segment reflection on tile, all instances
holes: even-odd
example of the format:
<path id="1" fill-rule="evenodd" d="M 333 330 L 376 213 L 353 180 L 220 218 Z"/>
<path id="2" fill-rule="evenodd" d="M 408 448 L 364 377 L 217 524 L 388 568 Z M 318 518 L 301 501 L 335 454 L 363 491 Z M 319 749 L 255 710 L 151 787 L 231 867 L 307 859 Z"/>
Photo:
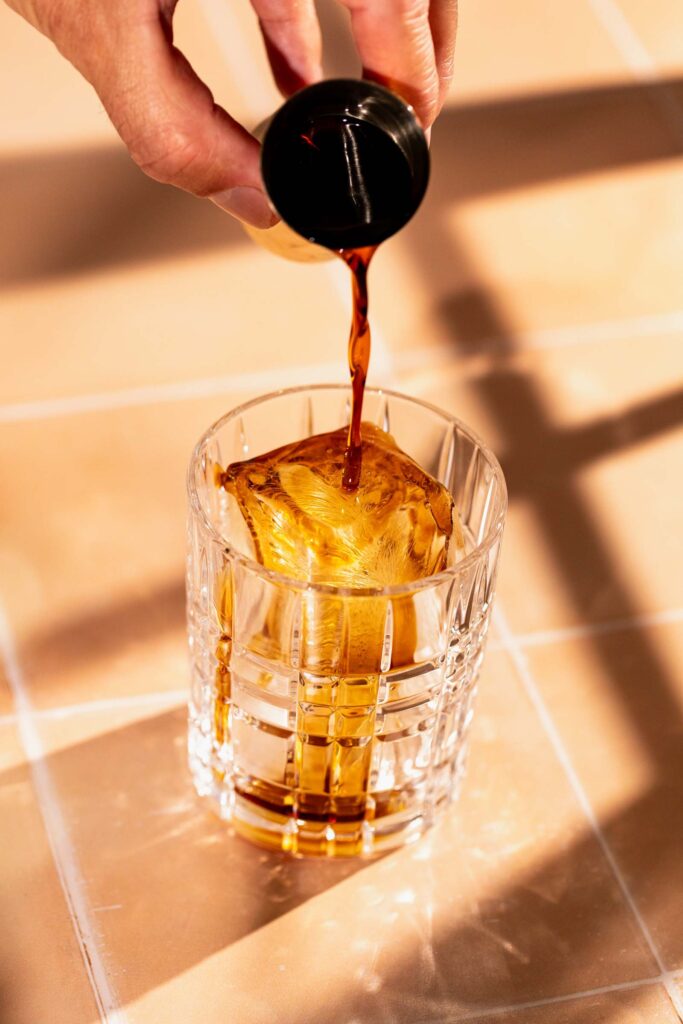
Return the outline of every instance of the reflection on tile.
<path id="1" fill-rule="evenodd" d="M 683 805 L 683 685 L 679 671 L 683 658 L 683 626 L 671 625 L 609 634 L 528 651 L 532 669 L 590 797 L 599 812 L 602 826 L 668 969 L 683 968 L 683 922 L 679 895 L 683 890 L 683 823 L 678 809 Z"/>
<path id="2" fill-rule="evenodd" d="M 334 1024 L 356 1019 L 379 1024 L 390 1011 L 395 1022 L 438 1021 L 458 1010 L 541 997 L 652 975 L 653 965 L 530 707 L 521 692 L 504 655 L 490 653 L 478 718 L 470 778 L 460 807 L 421 844 L 369 864 L 293 862 L 249 847 L 196 804 L 184 767 L 185 711 L 141 717 L 128 714 L 82 715 L 64 722 L 40 722 L 51 770 L 63 802 L 93 903 L 117 908 L 101 917 L 102 935 L 122 997 L 134 1006 L 135 1021 L 193 1020 L 220 1021 L 228 1011 L 235 1024 L 278 1018 L 284 1024 L 321 1019 Z"/>
<path id="3" fill-rule="evenodd" d="M 46 1021 L 62 1024 L 94 1024 L 99 1016 L 87 979 L 32 787 L 30 775 L 14 732 L 10 727 L 0 727 L 0 833 L 4 840 L 0 845 L 0 895 L 3 923 L 0 932 L 0 1018 L 10 1024 L 35 1024 Z"/>
<path id="4" fill-rule="evenodd" d="M 560 1004 L 477 1018 L 475 1024 L 678 1024 L 679 1019 L 664 988 L 658 984 L 592 997 L 586 997 Z"/>
<path id="5" fill-rule="evenodd" d="M 511 503 L 499 590 L 515 632 L 526 632 L 651 612 L 683 605 L 681 574 L 670 569 L 681 557 L 678 507 L 667 482 L 677 477 L 683 429 L 681 337 L 667 336 L 590 344 L 509 355 L 505 349 L 464 367 L 441 365 L 434 370 L 414 370 L 399 377 L 401 387 L 461 416 L 483 435 L 500 457 L 508 480 Z"/>

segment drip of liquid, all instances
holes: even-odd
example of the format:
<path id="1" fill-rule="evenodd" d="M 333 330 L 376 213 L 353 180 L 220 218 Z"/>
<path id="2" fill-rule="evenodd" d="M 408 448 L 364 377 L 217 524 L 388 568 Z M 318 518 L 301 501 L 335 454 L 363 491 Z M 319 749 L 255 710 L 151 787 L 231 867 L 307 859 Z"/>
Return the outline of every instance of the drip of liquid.
<path id="1" fill-rule="evenodd" d="M 362 440 L 361 427 L 363 400 L 368 371 L 371 347 L 371 335 L 368 314 L 368 299 L 367 274 L 370 263 L 377 246 L 346 250 L 341 250 L 339 254 L 352 272 L 352 319 L 348 350 L 348 358 L 352 387 L 352 410 L 342 478 L 342 485 L 345 491 L 352 492 L 358 488 L 362 465 Z"/>

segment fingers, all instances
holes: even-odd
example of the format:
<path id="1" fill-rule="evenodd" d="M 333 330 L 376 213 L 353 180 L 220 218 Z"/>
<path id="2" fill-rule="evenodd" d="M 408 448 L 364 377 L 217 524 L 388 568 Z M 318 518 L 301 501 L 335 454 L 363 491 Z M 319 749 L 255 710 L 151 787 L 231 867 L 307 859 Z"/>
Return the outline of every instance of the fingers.
<path id="1" fill-rule="evenodd" d="M 431 0 L 429 17 L 435 53 L 436 68 L 439 80 L 439 110 L 442 105 L 448 92 L 453 73 L 453 62 L 456 34 L 458 5 L 457 0 Z"/>
<path id="2" fill-rule="evenodd" d="M 341 0 L 342 4 L 350 11 L 353 35 L 367 77 L 387 85 L 412 104 L 424 128 L 428 128 L 434 120 L 439 108 L 440 87 L 430 23 L 429 0 Z"/>
<path id="3" fill-rule="evenodd" d="M 61 49 L 94 85 L 108 113 L 136 163 L 151 177 L 208 198 L 229 212 L 257 227 L 268 227 L 276 221 L 264 193 L 259 170 L 259 146 L 254 138 L 213 101 L 212 95 L 171 40 L 170 15 L 160 15 L 157 7 L 146 0 L 122 0 L 117 4 L 107 4 L 97 9 L 97 14 L 84 22 L 82 11 L 76 31 L 62 31 Z M 81 5 L 74 1 L 72 10 Z"/>
<path id="4" fill-rule="evenodd" d="M 320 80 L 322 76 L 322 45 L 320 28 L 313 0 L 252 0 L 252 5 L 257 15 L 276 83 L 283 94 L 288 96 L 304 86 Z"/>

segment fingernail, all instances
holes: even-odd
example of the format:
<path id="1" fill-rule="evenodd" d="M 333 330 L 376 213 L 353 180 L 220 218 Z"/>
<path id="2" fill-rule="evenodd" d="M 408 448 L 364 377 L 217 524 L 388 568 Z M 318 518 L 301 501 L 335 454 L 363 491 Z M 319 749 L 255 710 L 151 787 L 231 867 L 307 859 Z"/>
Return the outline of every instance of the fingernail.
<path id="1" fill-rule="evenodd" d="M 271 209 L 264 193 L 257 188 L 242 186 L 226 190 L 209 196 L 210 200 L 222 209 L 241 220 L 245 221 L 257 228 L 268 228 L 274 225 L 279 219 Z"/>

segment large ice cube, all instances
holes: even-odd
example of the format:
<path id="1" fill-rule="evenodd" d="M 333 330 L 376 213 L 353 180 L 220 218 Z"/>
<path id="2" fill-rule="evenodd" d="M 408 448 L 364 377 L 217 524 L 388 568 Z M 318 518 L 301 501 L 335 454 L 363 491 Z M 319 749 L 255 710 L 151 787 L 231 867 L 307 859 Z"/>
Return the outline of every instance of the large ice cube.
<path id="1" fill-rule="evenodd" d="M 256 559 L 266 567 L 303 581 L 354 587 L 382 586 L 406 583 L 437 573 L 446 567 L 449 542 L 460 548 L 463 544 L 458 515 L 449 492 L 397 446 L 391 435 L 368 423 L 363 423 L 362 470 L 358 490 L 348 493 L 341 486 L 347 435 L 346 428 L 308 438 L 216 471 L 216 481 L 235 499 L 250 533 Z"/>

